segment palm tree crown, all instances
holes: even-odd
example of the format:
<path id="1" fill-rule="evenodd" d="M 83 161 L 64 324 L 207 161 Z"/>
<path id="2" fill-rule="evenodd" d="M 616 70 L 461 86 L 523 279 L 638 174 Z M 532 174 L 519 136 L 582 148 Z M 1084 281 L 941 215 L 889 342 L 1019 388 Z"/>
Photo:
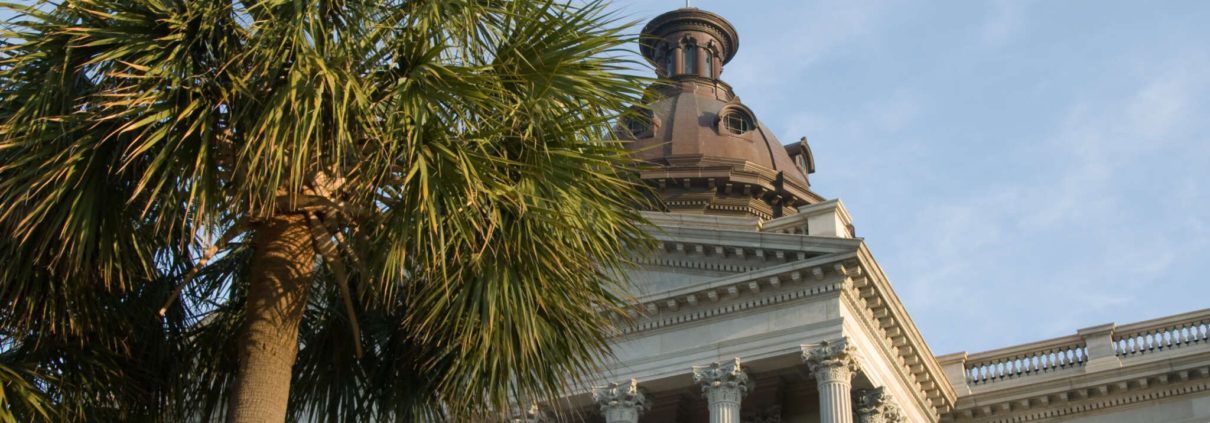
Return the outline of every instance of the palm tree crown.
<path id="1" fill-rule="evenodd" d="M 0 419 L 105 420 L 252 419 L 244 410 L 256 401 L 314 421 L 419 420 L 466 417 L 561 394 L 572 375 L 588 373 L 604 354 L 607 329 L 596 316 L 622 305 L 616 289 L 627 252 L 647 244 L 635 206 L 645 200 L 628 170 L 630 159 L 610 135 L 610 122 L 641 94 L 646 81 L 622 72 L 633 64 L 622 55 L 624 27 L 597 2 L 573 5 L 543 1 L 438 0 L 66 0 L 17 8 L 0 51 L 0 231 L 0 414 Z M 265 382 L 272 371 L 284 372 L 285 385 Z"/>

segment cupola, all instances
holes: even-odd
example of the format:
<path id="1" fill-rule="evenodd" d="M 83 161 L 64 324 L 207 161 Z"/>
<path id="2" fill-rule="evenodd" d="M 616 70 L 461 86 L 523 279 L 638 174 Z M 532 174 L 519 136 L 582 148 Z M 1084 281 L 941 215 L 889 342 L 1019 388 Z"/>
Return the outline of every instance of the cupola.
<path id="1" fill-rule="evenodd" d="M 739 38 L 735 28 L 719 15 L 695 8 L 682 8 L 659 15 L 644 27 L 640 48 L 642 55 L 652 63 L 660 79 L 649 90 L 649 103 L 621 121 L 618 132 L 636 157 L 656 165 L 642 172 L 642 178 L 656 187 L 669 211 L 680 213 L 750 216 L 767 219 L 796 213 L 798 207 L 819 202 L 823 199 L 810 191 L 807 175 L 815 170 L 805 138 L 791 146 L 783 146 L 773 134 L 720 78 L 723 68 L 737 54 Z"/>
<path id="2" fill-rule="evenodd" d="M 730 23 L 718 15 L 695 8 L 682 8 L 661 15 L 646 25 L 643 31 L 644 38 L 641 43 L 641 52 L 654 66 L 659 76 L 666 78 L 681 76 L 694 76 L 717 80 L 721 75 L 723 66 L 734 56 L 738 48 L 738 34 Z"/>

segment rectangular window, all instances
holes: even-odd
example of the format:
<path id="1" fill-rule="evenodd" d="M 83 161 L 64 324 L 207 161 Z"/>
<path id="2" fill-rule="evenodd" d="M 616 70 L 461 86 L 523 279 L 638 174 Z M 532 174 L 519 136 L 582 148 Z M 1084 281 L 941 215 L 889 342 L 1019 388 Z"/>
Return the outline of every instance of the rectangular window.
<path id="1" fill-rule="evenodd" d="M 713 78 L 713 55 L 709 51 L 705 51 L 705 65 L 704 76 L 708 78 Z"/>
<path id="2" fill-rule="evenodd" d="M 696 72 L 697 48 L 694 46 L 686 46 L 684 49 L 684 74 L 695 74 Z"/>

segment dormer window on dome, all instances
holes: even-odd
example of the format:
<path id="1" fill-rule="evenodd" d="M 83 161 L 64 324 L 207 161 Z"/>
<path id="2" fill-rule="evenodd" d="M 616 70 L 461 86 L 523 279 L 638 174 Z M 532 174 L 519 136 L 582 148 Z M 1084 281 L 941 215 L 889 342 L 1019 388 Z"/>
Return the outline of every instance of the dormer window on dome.
<path id="1" fill-rule="evenodd" d="M 652 112 L 649 108 L 633 107 L 622 116 L 619 122 L 620 136 L 627 137 L 633 139 L 652 136 L 653 131 L 658 124 L 658 119 L 654 117 Z"/>
<path id="2" fill-rule="evenodd" d="M 740 135 L 744 134 L 754 129 L 755 127 L 752 117 L 742 110 L 736 109 L 725 111 L 721 119 L 721 125 L 729 132 L 733 134 Z"/>

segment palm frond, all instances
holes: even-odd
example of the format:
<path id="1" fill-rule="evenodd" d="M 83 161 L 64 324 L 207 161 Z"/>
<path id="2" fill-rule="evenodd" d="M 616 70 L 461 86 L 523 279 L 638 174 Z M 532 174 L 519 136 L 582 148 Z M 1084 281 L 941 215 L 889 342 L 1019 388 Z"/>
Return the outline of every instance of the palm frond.
<path id="1" fill-rule="evenodd" d="M 222 419 L 238 366 L 238 334 L 243 324 L 258 223 L 284 213 L 310 215 L 316 270 L 300 331 L 290 415 L 324 421 L 377 420 L 425 421 L 502 413 L 519 402 L 543 401 L 565 394 L 571 375 L 589 374 L 609 353 L 601 311 L 623 311 L 621 273 L 630 252 L 649 246 L 637 209 L 647 200 L 625 149 L 611 138 L 612 121 L 642 97 L 647 80 L 621 72 L 636 65 L 625 51 L 627 27 L 600 2 L 441 0 L 245 0 L 67 0 L 9 8 L 18 14 L 3 33 L 0 51 L 0 231 L 0 260 L 12 264 L 0 267 L 0 379 L 7 411 L 17 418 Z"/>

